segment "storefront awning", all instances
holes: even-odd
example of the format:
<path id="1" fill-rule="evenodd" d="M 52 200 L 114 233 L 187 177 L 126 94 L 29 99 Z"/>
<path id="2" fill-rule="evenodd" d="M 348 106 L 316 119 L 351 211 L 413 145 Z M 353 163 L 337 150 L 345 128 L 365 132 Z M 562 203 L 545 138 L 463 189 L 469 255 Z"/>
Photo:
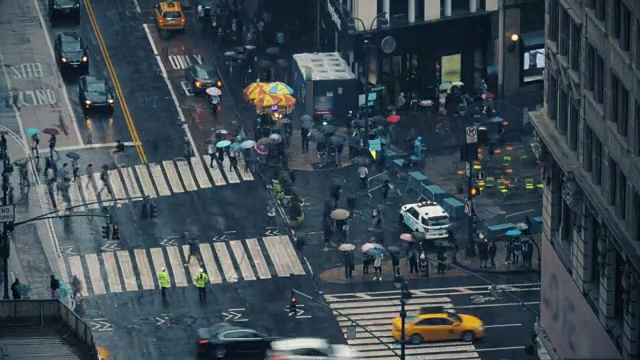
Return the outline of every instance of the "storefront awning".
<path id="1" fill-rule="evenodd" d="M 521 39 L 525 48 L 543 48 L 545 43 L 545 35 L 544 31 L 538 31 L 534 32 L 524 33 L 520 35 Z"/>

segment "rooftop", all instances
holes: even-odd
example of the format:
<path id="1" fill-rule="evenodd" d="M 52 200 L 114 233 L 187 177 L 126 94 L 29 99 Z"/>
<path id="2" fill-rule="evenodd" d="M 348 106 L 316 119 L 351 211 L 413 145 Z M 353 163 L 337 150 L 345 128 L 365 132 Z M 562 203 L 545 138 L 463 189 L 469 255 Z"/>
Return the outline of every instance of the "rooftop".
<path id="1" fill-rule="evenodd" d="M 311 80 L 344 80 L 355 79 L 356 77 L 344 59 L 342 59 L 339 53 L 302 53 L 293 55 L 294 60 L 297 64 L 301 73 L 304 74 L 308 78 L 307 74 L 311 72 Z"/>

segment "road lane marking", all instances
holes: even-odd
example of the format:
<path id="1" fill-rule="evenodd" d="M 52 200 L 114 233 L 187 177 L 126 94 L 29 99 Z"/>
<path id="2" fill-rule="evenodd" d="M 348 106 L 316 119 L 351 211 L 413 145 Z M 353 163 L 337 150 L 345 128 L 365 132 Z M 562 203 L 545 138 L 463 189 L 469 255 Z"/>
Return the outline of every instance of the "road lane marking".
<path id="1" fill-rule="evenodd" d="M 226 247 L 226 243 L 215 243 L 214 246 L 217 255 L 227 282 L 237 282 L 238 277 L 229 253 Z"/>
<path id="2" fill-rule="evenodd" d="M 207 243 L 199 245 L 200 249 L 200 253 L 211 284 L 218 284 L 222 283 L 222 278 L 219 270 L 214 258 L 210 244 Z"/>
<path id="3" fill-rule="evenodd" d="M 84 208 L 82 200 L 78 186 L 78 183 L 79 179 L 70 184 L 69 189 L 70 198 L 71 202 L 71 206 L 75 208 L 73 209 L 76 211 L 78 210 L 83 212 Z"/>
<path id="4" fill-rule="evenodd" d="M 196 179 L 201 189 L 211 188 L 211 184 L 207 175 L 205 171 L 202 163 L 199 157 L 191 157 L 191 163 L 193 167 L 196 177 Z"/>
<path id="5" fill-rule="evenodd" d="M 287 262 L 289 269 L 289 274 L 300 275 L 305 275 L 305 272 L 301 263 L 293 246 L 290 241 L 288 236 L 279 236 L 278 238 L 279 246 L 286 259 L 288 260 Z"/>
<path id="6" fill-rule="evenodd" d="M 159 273 L 160 273 L 162 269 L 166 269 L 167 273 L 170 277 L 170 273 L 166 266 L 163 252 L 161 248 L 150 248 L 153 266 L 155 270 L 155 274 L 156 278 Z"/>
<path id="7" fill-rule="evenodd" d="M 525 346 L 514 346 L 512 347 L 507 347 L 491 348 L 487 348 L 477 349 L 476 351 L 480 352 L 491 351 L 499 351 L 516 350 L 520 350 L 525 349 Z"/>
<path id="8" fill-rule="evenodd" d="M 267 279 L 271 278 L 271 275 L 259 244 L 256 238 L 251 239 L 247 239 L 246 243 L 257 271 L 260 279 Z"/>
<path id="9" fill-rule="evenodd" d="M 149 164 L 149 168 L 152 176 L 157 188 L 159 196 L 170 196 L 171 193 L 165 180 L 162 171 L 161 167 L 157 164 Z"/>
<path id="10" fill-rule="evenodd" d="M 117 251 L 117 256 L 121 271 L 123 276 L 125 287 L 127 291 L 137 291 L 138 287 L 136 278 L 131 260 L 130 255 L 128 251 Z"/>
<path id="11" fill-rule="evenodd" d="M 186 191 L 195 191 L 198 189 L 194 180 L 192 176 L 188 162 L 185 160 L 183 161 L 177 161 L 176 163 L 180 177 L 184 184 Z"/>
<path id="12" fill-rule="evenodd" d="M 190 261 L 189 252 L 190 254 L 190 245 L 182 245 L 182 249 L 183 251 L 184 257 L 187 261 L 186 265 L 189 271 L 190 275 L 191 282 L 195 285 L 196 284 L 195 279 L 198 274 L 200 269 L 200 265 L 197 258 L 195 260 L 197 261 Z"/>
<path id="13" fill-rule="evenodd" d="M 247 281 L 256 280 L 256 278 L 250 263 L 250 260 L 245 251 L 243 246 L 242 241 L 230 241 L 229 243 L 236 260 L 239 265 L 241 272 L 242 278 Z"/>
<path id="14" fill-rule="evenodd" d="M 120 279 L 117 268 L 117 266 L 114 254 L 111 252 L 103 252 L 102 256 L 107 274 L 107 278 L 109 287 L 111 293 L 118 293 L 122 292 L 122 289 Z"/>
<path id="15" fill-rule="evenodd" d="M 151 34 L 149 30 L 149 26 L 148 24 L 144 24 L 142 25 L 146 34 L 152 49 L 154 55 L 158 55 L 158 52 L 155 44 L 152 38 Z"/>
<path id="16" fill-rule="evenodd" d="M 176 193 L 181 193 L 185 191 L 180 181 L 180 179 L 176 171 L 173 161 L 167 160 L 162 163 L 163 167 L 168 178 L 173 192 Z"/>
<path id="17" fill-rule="evenodd" d="M 474 286 L 437 288 L 415 289 L 411 289 L 412 293 L 422 296 L 440 296 L 463 295 L 490 293 L 488 285 L 476 285 Z M 328 301 L 353 301 L 355 296 L 361 299 L 374 299 L 381 298 L 377 295 L 387 295 L 384 299 L 399 299 L 398 291 L 377 291 L 373 292 L 358 292 L 350 293 L 330 294 L 326 295 Z M 540 291 L 540 283 L 525 283 L 523 284 L 504 284 L 512 288 L 511 292 L 530 291 Z"/>
<path id="18" fill-rule="evenodd" d="M 140 7 L 138 3 L 138 0 L 133 0 L 135 6 L 136 12 L 140 13 L 141 11 Z"/>
<path id="19" fill-rule="evenodd" d="M 127 194 L 123 186 L 118 170 L 110 170 L 109 175 L 110 183 L 116 199 L 124 199 L 128 198 Z M 127 200 L 122 200 L 118 203 L 125 203 Z"/>
<path id="20" fill-rule="evenodd" d="M 123 113 L 125 120 L 133 141 L 136 145 L 136 150 L 142 163 L 147 163 L 147 159 L 132 118 L 118 78 L 105 43 L 99 28 L 97 22 L 90 0 L 83 0 L 89 20 L 97 40 L 112 81 L 113 88 L 116 94 L 118 101 Z"/>
<path id="21" fill-rule="evenodd" d="M 125 187 L 126 187 L 129 194 L 130 198 L 140 198 L 141 194 L 133 173 L 133 168 L 123 168 L 121 169 Z"/>
<path id="22" fill-rule="evenodd" d="M 205 161 L 205 166 L 209 171 L 213 179 L 216 186 L 219 186 L 226 185 L 226 181 L 224 179 L 216 161 L 214 159 L 214 166 L 212 167 L 210 166 L 211 162 L 211 156 L 209 155 L 204 155 L 203 157 Z"/>
<path id="23" fill-rule="evenodd" d="M 239 183 L 240 181 L 234 169 L 230 167 L 230 162 L 229 157 L 225 156 L 222 163 L 222 169 L 230 183 Z"/>
<path id="24" fill-rule="evenodd" d="M 80 180 L 80 184 L 82 187 L 83 192 L 86 202 L 88 208 L 98 209 L 99 207 L 98 200 L 94 188 L 94 180 L 87 175 L 83 175 Z"/>
<path id="25" fill-rule="evenodd" d="M 448 347 L 444 346 L 436 346 L 416 348 L 412 347 L 407 347 L 404 353 L 408 356 L 416 355 L 416 358 L 422 360 L 444 360 L 467 359 L 480 359 L 478 353 L 474 351 L 475 347 L 472 345 L 462 345 L 458 346 L 452 346 Z M 359 346 L 357 352 L 358 350 L 361 359 L 378 358 L 382 356 L 394 356 L 394 353 L 381 344 L 377 345 L 369 345 Z M 399 347 L 395 349 L 398 353 L 400 349 Z M 385 333 L 373 333 L 377 335 Z"/>
<path id="26" fill-rule="evenodd" d="M 522 324 L 496 324 L 492 325 L 484 325 L 485 328 L 495 328 L 512 327 L 516 327 L 524 325 Z"/>
<path id="27" fill-rule="evenodd" d="M 87 284 L 82 266 L 82 262 L 80 256 L 70 256 L 66 259 L 68 259 L 69 264 L 72 275 L 76 275 L 80 281 L 81 285 L 82 291 L 80 292 L 82 296 L 88 296 L 88 291 Z M 73 289 L 70 290 L 73 292 Z"/>
<path id="28" fill-rule="evenodd" d="M 156 198 L 157 194 L 149 175 L 149 171 L 145 165 L 135 165 L 135 171 L 141 183 L 143 192 L 145 196 L 152 198 Z"/>
<path id="29" fill-rule="evenodd" d="M 238 170 L 240 173 L 241 177 L 243 181 L 250 181 L 254 180 L 254 178 L 250 171 L 246 168 L 246 164 L 243 157 L 238 157 Z"/>
<path id="30" fill-rule="evenodd" d="M 392 300 L 372 301 L 366 301 L 358 302 L 358 306 L 363 308 L 368 307 L 379 307 L 394 306 L 399 304 L 397 298 Z M 419 304 L 423 305 L 427 305 L 433 303 L 438 303 L 450 301 L 450 298 L 446 297 L 417 297 L 414 302 L 412 299 L 411 303 L 415 305 Z M 331 304 L 332 308 L 338 309 L 349 308 L 353 307 L 353 305 L 349 303 L 345 302 L 332 302 Z"/>
<path id="31" fill-rule="evenodd" d="M 168 251 L 167 252 L 172 269 L 174 280 L 177 287 L 184 287 L 188 285 L 185 274 L 183 262 L 180 256 L 179 250 L 177 246 L 169 246 L 164 248 Z"/>
<path id="32" fill-rule="evenodd" d="M 100 268 L 100 263 L 97 254 L 86 254 L 85 257 L 89 271 L 89 275 L 94 295 L 99 295 L 106 294 L 106 291 Z"/>
<path id="33" fill-rule="evenodd" d="M 155 288 L 152 272 L 148 263 L 146 249 L 134 249 L 134 254 L 136 259 L 136 263 L 138 270 L 140 274 L 142 285 L 144 290 L 150 290 Z"/>
<path id="34" fill-rule="evenodd" d="M 289 270 L 285 260 L 282 255 L 278 249 L 278 236 L 271 236 L 269 237 L 263 237 L 263 241 L 266 247 L 272 262 L 274 266 L 278 276 L 282 277 L 286 277 L 290 276 Z"/>

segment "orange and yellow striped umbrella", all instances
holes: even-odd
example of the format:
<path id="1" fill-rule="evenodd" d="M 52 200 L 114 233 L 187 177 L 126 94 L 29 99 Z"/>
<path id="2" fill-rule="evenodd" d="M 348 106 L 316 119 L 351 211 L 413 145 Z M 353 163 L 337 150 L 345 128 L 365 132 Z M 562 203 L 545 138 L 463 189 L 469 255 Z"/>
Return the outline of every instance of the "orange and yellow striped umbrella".
<path id="1" fill-rule="evenodd" d="M 259 87 L 255 87 L 251 92 L 247 93 L 246 92 L 247 101 L 252 102 L 264 95 L 268 95 L 268 94 L 264 88 Z"/>
<path id="2" fill-rule="evenodd" d="M 254 90 L 259 89 L 266 89 L 267 85 L 267 83 L 261 82 L 254 82 L 246 87 L 243 92 L 244 92 L 245 95 L 247 95 L 254 92 Z"/>
<path id="3" fill-rule="evenodd" d="M 295 105 L 297 101 L 293 96 L 289 95 L 277 95 L 277 97 L 281 100 L 280 103 L 282 105 L 287 106 L 285 107 L 290 107 Z"/>
<path id="4" fill-rule="evenodd" d="M 257 106 L 266 107 L 274 105 L 278 105 L 282 100 L 277 96 L 268 94 L 264 94 L 256 99 L 253 103 Z"/>

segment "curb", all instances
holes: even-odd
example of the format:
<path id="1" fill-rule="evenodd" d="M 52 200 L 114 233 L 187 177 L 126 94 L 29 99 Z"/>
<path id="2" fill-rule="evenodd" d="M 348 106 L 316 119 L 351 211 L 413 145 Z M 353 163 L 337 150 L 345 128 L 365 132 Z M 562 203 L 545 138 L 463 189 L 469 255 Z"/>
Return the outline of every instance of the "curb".
<path id="1" fill-rule="evenodd" d="M 471 267 L 462 264 L 458 261 L 456 256 L 452 261 L 453 264 L 460 268 L 470 272 L 488 274 L 502 274 L 506 275 L 513 274 L 519 274 L 538 273 L 539 271 L 535 269 L 523 269 L 503 270 L 499 270 L 483 269 Z"/>

